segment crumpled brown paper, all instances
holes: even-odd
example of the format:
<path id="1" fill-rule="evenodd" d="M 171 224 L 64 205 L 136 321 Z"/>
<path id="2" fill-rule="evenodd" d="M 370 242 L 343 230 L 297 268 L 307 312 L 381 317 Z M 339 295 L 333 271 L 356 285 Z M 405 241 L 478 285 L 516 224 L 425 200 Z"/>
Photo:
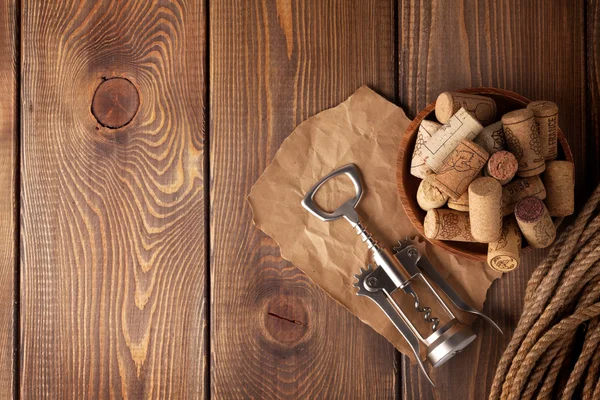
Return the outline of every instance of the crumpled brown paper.
<path id="1" fill-rule="evenodd" d="M 252 189 L 248 199 L 253 211 L 255 224 L 279 244 L 282 256 L 299 268 L 332 297 L 386 338 L 400 351 L 414 358 L 407 344 L 376 304 L 366 298 L 356 296 L 355 275 L 370 262 L 368 251 L 345 219 L 323 223 L 300 206 L 304 194 L 321 178 L 336 168 L 352 162 L 359 167 L 366 187 L 357 211 L 373 235 L 385 246 L 391 247 L 400 238 L 418 235 L 405 213 L 399 200 L 396 184 L 396 155 L 402 136 L 410 121 L 401 109 L 366 87 L 362 87 L 337 107 L 322 112 L 300 124 L 281 146 L 271 164 L 260 177 Z M 426 244 L 428 257 L 438 270 L 464 299 L 475 307 L 481 309 L 489 286 L 500 275 L 479 262 L 463 259 L 458 260 L 446 251 Z M 351 186 L 339 178 L 335 183 L 324 185 L 316 195 L 317 203 L 330 211 L 351 195 Z M 406 298 L 401 307 L 412 307 L 412 302 Z"/>

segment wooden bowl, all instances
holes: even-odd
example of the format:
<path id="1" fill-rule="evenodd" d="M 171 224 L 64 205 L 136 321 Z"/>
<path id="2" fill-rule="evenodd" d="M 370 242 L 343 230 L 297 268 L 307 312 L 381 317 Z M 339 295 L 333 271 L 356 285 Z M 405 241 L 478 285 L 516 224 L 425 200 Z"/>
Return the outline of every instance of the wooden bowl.
<path id="1" fill-rule="evenodd" d="M 397 185 L 402 204 L 408 216 L 421 235 L 425 238 L 423 223 L 426 212 L 419 207 L 416 198 L 417 189 L 422 180 L 410 174 L 410 165 L 420 123 L 425 119 L 435 120 L 435 102 L 432 102 L 415 117 L 406 130 L 399 149 L 397 161 Z M 496 102 L 498 119 L 507 112 L 526 107 L 530 100 L 516 93 L 501 89 L 485 87 L 458 90 L 458 92 L 487 96 L 493 98 Z M 426 239 L 431 243 L 455 254 L 475 260 L 486 261 L 487 257 L 487 244 Z M 562 130 L 558 127 L 557 136 L 560 145 L 557 159 L 573 161 L 573 156 Z M 522 249 L 526 251 L 531 248 L 527 246 Z"/>

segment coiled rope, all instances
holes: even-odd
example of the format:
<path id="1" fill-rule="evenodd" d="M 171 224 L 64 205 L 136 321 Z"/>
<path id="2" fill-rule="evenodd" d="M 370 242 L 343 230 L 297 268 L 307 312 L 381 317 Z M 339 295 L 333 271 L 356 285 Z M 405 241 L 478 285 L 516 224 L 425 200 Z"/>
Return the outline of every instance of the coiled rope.
<path id="1" fill-rule="evenodd" d="M 524 303 L 524 309 L 514 334 L 497 367 L 489 399 L 538 399 L 563 398 L 600 399 L 600 212 L 600 184 L 594 192 L 573 224 L 568 227 L 554 244 L 547 258 L 534 272 L 527 285 Z M 568 372 L 566 383 L 558 378 L 560 372 Z M 583 345 L 577 333 L 580 329 L 584 332 Z"/>

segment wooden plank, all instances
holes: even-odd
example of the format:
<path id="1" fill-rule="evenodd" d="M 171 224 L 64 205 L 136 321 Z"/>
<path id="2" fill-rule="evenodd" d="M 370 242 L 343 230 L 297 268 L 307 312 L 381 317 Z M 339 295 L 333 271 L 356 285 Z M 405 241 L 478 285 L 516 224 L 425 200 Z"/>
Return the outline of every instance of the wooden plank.
<path id="1" fill-rule="evenodd" d="M 586 104 L 585 81 L 584 4 L 565 0 L 541 3 L 523 2 L 516 0 L 490 1 L 437 1 L 432 4 L 417 0 L 399 1 L 399 100 L 412 117 L 442 91 L 477 86 L 494 86 L 514 91 L 532 99 L 547 99 L 555 101 L 560 108 L 559 123 L 565 132 L 576 160 L 578 204 L 582 203 L 591 185 L 586 167 L 590 162 L 586 157 Z M 542 260 L 544 252 L 537 251 L 524 257 L 523 265 L 518 270 L 508 274 L 492 285 L 483 311 L 499 323 L 506 333 L 503 337 L 479 321 L 474 325 L 479 339 L 460 355 L 432 373 L 438 386 L 434 391 L 423 378 L 417 368 L 404 359 L 402 366 L 402 397 L 408 399 L 449 398 L 478 399 L 487 397 L 497 363 L 514 330 L 522 309 L 522 301 L 527 280 L 536 265 Z"/>
<path id="2" fill-rule="evenodd" d="M 588 96 L 587 113 L 588 117 L 586 141 L 586 164 L 585 169 L 592 182 L 598 182 L 600 179 L 600 164 L 598 161 L 598 155 L 600 155 L 600 2 L 596 0 L 588 0 L 586 4 L 586 24 L 587 30 L 586 34 L 587 52 L 587 91 Z M 588 185 L 586 194 L 591 194 L 594 185 Z"/>
<path id="3" fill-rule="evenodd" d="M 211 392 L 215 398 L 389 398 L 395 394 L 394 351 L 390 344 L 338 305 L 297 269 L 281 259 L 277 244 L 251 225 L 251 212 L 245 200 L 250 188 L 272 159 L 282 141 L 305 119 L 344 100 L 364 83 L 391 99 L 394 92 L 393 1 L 358 0 L 340 3 L 329 1 L 257 1 L 216 1 L 210 3 L 211 197 Z"/>
<path id="4" fill-rule="evenodd" d="M 18 10 L 16 1 L 10 0 L 0 0 L 0 85 L 3 89 L 3 95 L 0 99 L 0 185 L 1 189 L 0 194 L 0 350 L 0 398 L 9 398 L 13 395 L 14 387 L 13 364 L 15 345 L 14 347 L 15 309 L 15 273 L 18 267 L 16 256 L 16 222 L 17 208 L 16 195 L 17 179 L 18 97 L 17 66 L 18 65 L 17 32 Z"/>
<path id="5" fill-rule="evenodd" d="M 56 2 L 25 0 L 22 5 L 22 96 L 21 321 L 21 352 L 20 393 L 23 398 L 199 398 L 202 394 L 205 371 L 204 334 L 204 257 L 203 136 L 206 87 L 204 81 L 206 18 L 202 1 Z"/>

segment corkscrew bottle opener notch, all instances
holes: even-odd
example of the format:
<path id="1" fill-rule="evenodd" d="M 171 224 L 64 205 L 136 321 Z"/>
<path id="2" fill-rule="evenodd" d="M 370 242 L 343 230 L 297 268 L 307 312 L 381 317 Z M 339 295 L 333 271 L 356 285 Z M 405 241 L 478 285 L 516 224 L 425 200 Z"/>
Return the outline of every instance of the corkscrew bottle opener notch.
<path id="1" fill-rule="evenodd" d="M 322 221 L 328 222 L 343 218 L 353 227 L 357 234 L 367 246 L 376 267 L 360 268 L 360 274 L 355 275 L 358 281 L 354 284 L 358 289 L 357 295 L 367 297 L 378 305 L 405 339 L 413 352 L 421 369 L 431 384 L 434 385 L 420 356 L 421 346 L 425 346 L 427 361 L 434 367 L 438 367 L 458 353 L 477 337 L 469 326 L 459 321 L 429 280 L 434 283 L 459 310 L 482 317 L 502 333 L 501 329 L 487 316 L 468 305 L 442 277 L 427 259 L 420 252 L 413 241 L 407 238 L 398 242 L 398 246 L 393 248 L 393 252 L 383 247 L 374 239 L 360 219 L 356 207 L 363 196 L 363 184 L 357 165 L 349 164 L 334 171 L 324 177 L 311 188 L 302 201 L 302 206 Z M 314 200 L 314 196 L 324 183 L 340 175 L 348 175 L 357 193 L 332 212 L 328 212 L 319 207 Z M 430 332 L 421 333 L 408 314 L 392 296 L 399 289 L 413 299 L 414 308 L 430 328 Z M 443 324 L 438 316 L 433 315 L 432 308 L 422 305 L 418 294 L 413 287 L 417 280 L 423 281 L 425 289 L 432 293 L 435 300 L 445 314 Z"/>

